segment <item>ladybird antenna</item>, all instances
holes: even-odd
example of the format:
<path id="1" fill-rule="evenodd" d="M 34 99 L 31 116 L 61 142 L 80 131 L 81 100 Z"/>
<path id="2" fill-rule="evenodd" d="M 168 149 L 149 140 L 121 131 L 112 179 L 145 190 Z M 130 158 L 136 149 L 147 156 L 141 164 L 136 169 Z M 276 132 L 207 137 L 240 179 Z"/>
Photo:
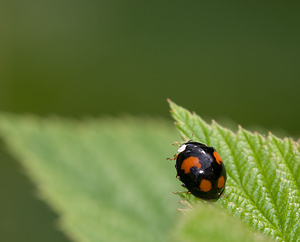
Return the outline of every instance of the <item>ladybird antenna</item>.
<path id="1" fill-rule="evenodd" d="M 192 134 L 190 138 L 190 140 L 192 140 L 194 135 L 194 132 L 192 132 Z"/>
<path id="2" fill-rule="evenodd" d="M 185 143 L 193 141 L 193 139 L 194 133 L 192 133 L 191 137 L 187 140 L 185 140 Z"/>
<path id="3" fill-rule="evenodd" d="M 173 146 L 180 147 L 181 146 L 180 142 L 175 141 L 175 142 L 172 143 Z"/>
<path id="4" fill-rule="evenodd" d="M 190 141 L 192 141 L 192 139 L 194 135 L 194 133 L 192 133 L 191 137 L 188 139 L 187 139 L 182 136 L 181 135 L 181 139 L 182 139 L 184 143 L 186 143 Z"/>

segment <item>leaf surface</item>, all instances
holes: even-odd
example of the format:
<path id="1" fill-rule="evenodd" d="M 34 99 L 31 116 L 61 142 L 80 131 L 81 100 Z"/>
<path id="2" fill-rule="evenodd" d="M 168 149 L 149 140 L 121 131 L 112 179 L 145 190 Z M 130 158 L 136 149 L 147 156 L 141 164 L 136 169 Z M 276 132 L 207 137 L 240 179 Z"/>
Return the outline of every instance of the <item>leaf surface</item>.
<path id="1" fill-rule="evenodd" d="M 254 233 L 237 219 L 225 213 L 221 209 L 214 206 L 210 206 L 207 204 L 203 205 L 201 206 L 197 206 L 197 207 L 186 212 L 186 218 L 181 220 L 177 225 L 173 239 L 174 242 L 199 242 L 197 241 L 214 242 L 218 241 L 227 242 L 241 242 L 239 241 L 248 242 L 267 242 L 272 240 L 263 235 L 259 233 Z"/>
<path id="2" fill-rule="evenodd" d="M 300 168 L 299 143 L 288 138 L 280 139 L 271 134 L 265 137 L 257 133 L 251 133 L 241 127 L 236 133 L 219 125 L 213 121 L 211 125 L 208 124 L 196 114 L 192 113 L 170 101 L 171 113 L 176 122 L 176 125 L 182 137 L 187 140 L 192 139 L 206 144 L 215 147 L 222 158 L 224 162 L 228 176 L 224 195 L 215 203 L 229 213 L 239 218 L 251 228 L 268 236 L 279 241 L 300 241 L 300 195 L 299 184 Z"/>
<path id="3" fill-rule="evenodd" d="M 167 241 L 174 220 L 179 214 L 176 208 L 178 200 L 174 198 L 172 192 L 178 189 L 179 185 L 176 181 L 174 165 L 165 159 L 174 152 L 174 148 L 170 145 L 176 138 L 176 131 L 169 122 L 162 120 L 131 118 L 111 119 L 113 118 L 91 119 L 76 121 L 60 118 L 40 118 L 33 116 L 19 116 L 3 114 L 0 117 L 0 134 L 15 157 L 21 161 L 27 173 L 33 180 L 38 187 L 39 194 L 60 216 L 60 227 L 75 241 Z"/>

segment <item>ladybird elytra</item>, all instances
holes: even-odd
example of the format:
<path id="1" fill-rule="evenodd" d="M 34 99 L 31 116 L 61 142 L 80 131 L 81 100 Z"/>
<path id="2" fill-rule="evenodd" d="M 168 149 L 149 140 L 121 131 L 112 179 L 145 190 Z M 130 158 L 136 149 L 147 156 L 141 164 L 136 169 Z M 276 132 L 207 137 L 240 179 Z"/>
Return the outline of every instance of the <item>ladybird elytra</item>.
<path id="1" fill-rule="evenodd" d="M 181 169 L 182 170 L 184 170 L 185 174 L 188 174 L 193 166 L 194 167 L 195 167 L 199 169 L 201 168 L 201 163 L 199 161 L 198 157 L 191 156 L 187 158 L 182 162 Z"/>
<path id="2" fill-rule="evenodd" d="M 219 189 L 223 188 L 225 184 L 225 181 L 224 176 L 220 176 L 222 177 L 219 177 L 217 185 Z"/>
<path id="3" fill-rule="evenodd" d="M 213 153 L 214 158 L 215 156 L 216 161 L 220 166 L 222 161 L 222 160 L 218 153 L 215 151 Z"/>
<path id="4" fill-rule="evenodd" d="M 200 182 L 200 183 L 199 187 L 201 191 L 206 192 L 210 191 L 212 188 L 212 184 L 209 180 L 205 179 L 202 179 Z"/>
<path id="5" fill-rule="evenodd" d="M 227 177 L 225 167 L 223 162 L 220 156 L 214 148 L 206 145 L 202 143 L 192 141 L 188 141 L 180 146 L 178 150 L 179 153 L 176 157 L 176 164 L 177 176 L 179 179 L 190 192 L 197 197 L 209 200 L 210 199 L 217 199 L 221 195 L 224 190 Z"/>

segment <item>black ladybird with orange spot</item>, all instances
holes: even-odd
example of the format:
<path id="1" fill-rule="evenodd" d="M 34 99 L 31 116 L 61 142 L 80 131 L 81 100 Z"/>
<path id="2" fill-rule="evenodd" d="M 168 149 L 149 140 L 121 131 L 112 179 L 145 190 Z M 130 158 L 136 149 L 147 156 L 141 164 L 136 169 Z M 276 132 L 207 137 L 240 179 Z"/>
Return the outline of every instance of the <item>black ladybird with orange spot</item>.
<path id="1" fill-rule="evenodd" d="M 176 160 L 176 164 L 177 174 L 179 178 L 184 184 L 187 189 L 195 196 L 204 199 L 217 199 L 222 193 L 225 187 L 226 179 L 227 179 L 225 167 L 223 162 L 216 150 L 212 147 L 207 146 L 204 144 L 198 142 L 188 141 L 180 146 Z"/>

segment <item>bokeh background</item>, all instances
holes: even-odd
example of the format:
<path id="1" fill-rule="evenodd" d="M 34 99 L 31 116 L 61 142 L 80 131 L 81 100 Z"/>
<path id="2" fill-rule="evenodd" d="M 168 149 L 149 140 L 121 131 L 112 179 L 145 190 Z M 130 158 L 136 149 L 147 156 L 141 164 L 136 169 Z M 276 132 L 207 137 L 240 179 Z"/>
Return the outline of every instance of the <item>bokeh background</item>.
<path id="1" fill-rule="evenodd" d="M 208 119 L 212 118 L 224 124 L 230 120 L 252 130 L 259 129 L 272 130 L 279 135 L 288 135 L 298 139 L 300 132 L 299 120 L 300 60 L 300 2 L 296 1 L 146 1 L 129 0 L 125 1 L 63 0 L 29 1 L 14 0 L 1 2 L 0 13 L 0 111 L 49 115 L 53 114 L 73 117 L 130 114 L 169 117 L 166 98 L 170 98 L 178 104 L 198 113 Z M 2 146 L 0 154 L 1 163 L 0 176 L 1 195 L 0 204 L 0 241 L 69 241 L 62 233 L 55 229 L 54 223 L 56 216 L 44 203 L 36 199 L 33 185 L 23 174 L 19 164 L 10 157 Z"/>

